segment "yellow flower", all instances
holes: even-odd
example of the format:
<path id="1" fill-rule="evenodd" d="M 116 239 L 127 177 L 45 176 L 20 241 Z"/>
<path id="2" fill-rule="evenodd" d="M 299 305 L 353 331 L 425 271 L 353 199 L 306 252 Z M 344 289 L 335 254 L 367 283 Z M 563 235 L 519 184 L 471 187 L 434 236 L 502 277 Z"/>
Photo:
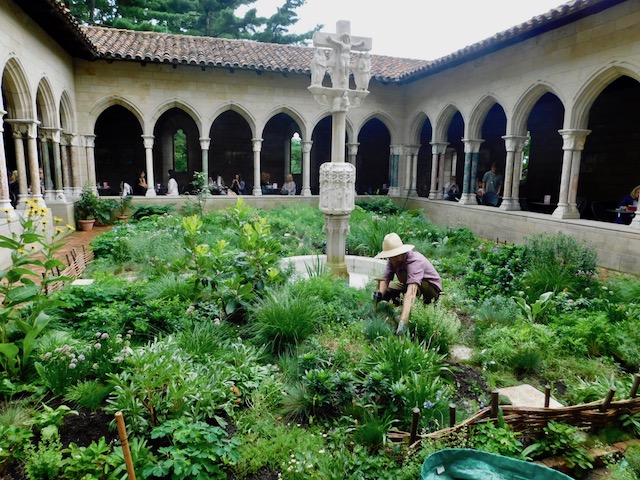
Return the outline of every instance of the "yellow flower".
<path id="1" fill-rule="evenodd" d="M 55 230 L 59 233 L 63 233 L 64 231 L 65 230 L 61 227 L 56 227 Z"/>
<path id="2" fill-rule="evenodd" d="M 54 222 L 59 223 L 63 221 L 64 220 L 60 217 L 54 216 L 53 218 Z"/>
<path id="3" fill-rule="evenodd" d="M 20 248 L 16 251 L 20 254 L 27 254 L 27 251 L 25 249 L 21 248 Z"/>
<path id="4" fill-rule="evenodd" d="M 4 213 L 8 214 L 12 211 L 11 210 L 10 208 L 4 208 Z"/>
<path id="5" fill-rule="evenodd" d="M 75 231 L 75 227 L 71 226 L 73 225 L 67 224 L 66 223 L 66 227 L 71 231 Z"/>

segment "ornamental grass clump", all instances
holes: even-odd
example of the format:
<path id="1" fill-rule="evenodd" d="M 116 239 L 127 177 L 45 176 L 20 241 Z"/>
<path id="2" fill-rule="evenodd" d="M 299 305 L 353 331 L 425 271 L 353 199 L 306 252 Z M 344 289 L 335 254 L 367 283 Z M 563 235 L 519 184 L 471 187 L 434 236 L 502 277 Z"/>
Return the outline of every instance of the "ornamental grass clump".
<path id="1" fill-rule="evenodd" d="M 271 292 L 254 306 L 250 313 L 251 330 L 257 343 L 267 345 L 270 351 L 276 354 L 281 354 L 290 351 L 316 331 L 325 319 L 322 305 L 316 297 L 294 296 L 288 288 L 282 288 Z"/>

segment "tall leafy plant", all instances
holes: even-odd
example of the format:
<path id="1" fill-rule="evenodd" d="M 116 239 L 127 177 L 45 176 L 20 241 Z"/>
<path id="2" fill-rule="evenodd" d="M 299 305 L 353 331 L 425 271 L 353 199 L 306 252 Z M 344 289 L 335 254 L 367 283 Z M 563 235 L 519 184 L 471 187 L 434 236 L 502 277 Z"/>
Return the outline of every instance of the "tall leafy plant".
<path id="1" fill-rule="evenodd" d="M 10 249 L 11 255 L 11 264 L 7 270 L 0 271 L 0 296 L 2 300 L 0 306 L 0 367 L 11 378 L 20 378 L 29 362 L 37 338 L 48 325 L 50 318 L 45 312 L 46 308 L 58 304 L 46 295 L 48 285 L 55 281 L 66 281 L 70 278 L 59 276 L 55 269 L 66 266 L 54 256 L 61 246 L 60 239 L 68 230 L 73 230 L 72 226 L 62 227 L 56 225 L 63 220 L 54 216 L 54 224 L 53 234 L 47 233 L 50 215 L 49 210 L 33 199 L 28 199 L 23 217 L 19 219 L 20 227 L 17 232 L 11 232 L 9 236 L 0 235 L 0 248 Z M 33 255 L 39 251 L 40 255 Z"/>

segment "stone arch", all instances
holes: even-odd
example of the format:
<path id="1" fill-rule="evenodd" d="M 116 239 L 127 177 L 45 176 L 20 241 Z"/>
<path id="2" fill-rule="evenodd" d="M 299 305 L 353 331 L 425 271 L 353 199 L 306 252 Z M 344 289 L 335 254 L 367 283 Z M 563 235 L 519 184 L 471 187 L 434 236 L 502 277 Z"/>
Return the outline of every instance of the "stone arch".
<path id="1" fill-rule="evenodd" d="M 144 116 L 140 110 L 131 102 L 125 98 L 120 96 L 109 96 L 101 99 L 96 103 L 89 113 L 89 131 L 94 133 L 97 120 L 103 112 L 112 106 L 118 105 L 130 111 L 137 119 L 142 129 L 143 134 L 146 132 Z"/>
<path id="2" fill-rule="evenodd" d="M 75 129 L 75 121 L 74 110 L 72 102 L 69 93 L 65 90 L 62 94 L 60 100 L 59 112 L 60 116 L 60 126 L 63 132 L 68 134 L 73 132 Z"/>
<path id="3" fill-rule="evenodd" d="M 45 76 L 39 82 L 36 95 L 36 106 L 40 123 L 40 127 L 57 127 L 59 123 L 58 115 L 56 114 L 57 108 L 50 82 Z"/>
<path id="4" fill-rule="evenodd" d="M 228 102 L 215 109 L 209 117 L 207 128 L 203 132 L 209 133 L 213 124 L 219 116 L 227 111 L 232 111 L 240 115 L 246 121 L 250 128 L 252 133 L 252 138 L 256 138 L 257 134 L 257 122 L 254 116 L 246 108 L 239 104 L 234 102 Z"/>
<path id="5" fill-rule="evenodd" d="M 541 97 L 547 93 L 551 93 L 557 97 L 564 107 L 565 103 L 559 95 L 557 90 L 551 83 L 542 81 L 530 86 L 521 96 L 515 104 L 514 112 L 511 121 L 511 125 L 508 129 L 508 134 L 525 136 L 527 132 L 527 121 L 532 109 Z"/>
<path id="6" fill-rule="evenodd" d="M 408 138 L 410 143 L 417 144 L 421 144 L 421 135 L 424 124 L 428 121 L 431 122 L 430 116 L 425 112 L 419 110 L 414 116 L 409 125 L 409 134 Z"/>
<path id="7" fill-rule="evenodd" d="M 482 127 L 488 113 L 495 104 L 502 106 L 501 102 L 496 97 L 494 94 L 487 94 L 473 107 L 470 115 L 466 130 L 466 137 L 470 139 L 478 139 L 482 137 Z"/>
<path id="8" fill-rule="evenodd" d="M 283 113 L 287 115 L 293 119 L 298 125 L 301 130 L 300 135 L 303 140 L 308 138 L 308 130 L 307 125 L 303 118 L 301 114 L 294 109 L 288 106 L 283 105 L 279 105 L 274 108 L 267 113 L 264 117 L 263 130 L 269 121 L 278 114 Z"/>
<path id="9" fill-rule="evenodd" d="M 447 141 L 449 125 L 452 119 L 457 112 L 461 112 L 457 105 L 453 103 L 448 103 L 437 117 L 434 127 L 433 142 L 442 142 Z"/>
<path id="10" fill-rule="evenodd" d="M 397 127 L 396 123 L 387 113 L 380 110 L 377 110 L 372 112 L 361 120 L 357 126 L 356 132 L 358 136 L 363 128 L 370 120 L 376 119 L 382 122 L 388 130 L 390 134 L 391 138 L 391 142 L 401 143 L 401 141 L 396 137 Z M 352 138 L 356 139 L 357 135 Z"/>
<path id="11" fill-rule="evenodd" d="M 640 82 L 640 66 L 632 65 L 627 62 L 616 61 L 594 72 L 590 77 L 586 79 L 583 85 L 577 93 L 570 115 L 570 128 L 576 128 L 581 129 L 586 127 L 588 123 L 589 111 L 594 102 L 604 89 L 614 81 L 623 76 L 627 76 Z"/>
<path id="12" fill-rule="evenodd" d="M 13 57 L 6 62 L 3 72 L 1 85 L 3 94 L 7 97 L 7 103 L 4 107 L 7 112 L 7 118 L 16 119 L 34 119 L 35 115 L 33 109 L 34 102 L 25 71 L 20 62 L 17 58 Z"/>
<path id="13" fill-rule="evenodd" d="M 183 111 L 193 119 L 198 129 L 200 136 L 204 135 L 203 125 L 201 117 L 194 108 L 187 103 L 176 99 L 171 99 L 159 105 L 150 118 L 150 125 L 155 127 L 156 124 L 162 115 L 173 108 L 176 108 Z"/>

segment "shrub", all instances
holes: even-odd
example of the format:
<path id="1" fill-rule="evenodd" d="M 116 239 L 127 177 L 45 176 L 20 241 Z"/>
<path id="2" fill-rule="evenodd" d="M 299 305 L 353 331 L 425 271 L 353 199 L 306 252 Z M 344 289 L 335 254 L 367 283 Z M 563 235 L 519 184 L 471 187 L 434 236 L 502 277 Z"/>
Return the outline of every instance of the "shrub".
<path id="1" fill-rule="evenodd" d="M 488 422 L 489 423 L 480 424 L 472 429 L 470 440 L 470 447 L 478 450 L 482 450 L 491 453 L 516 458 L 523 459 L 521 453 L 523 445 L 517 438 L 517 433 L 513 432 L 508 426 L 503 424 L 497 427 L 494 423 Z"/>

